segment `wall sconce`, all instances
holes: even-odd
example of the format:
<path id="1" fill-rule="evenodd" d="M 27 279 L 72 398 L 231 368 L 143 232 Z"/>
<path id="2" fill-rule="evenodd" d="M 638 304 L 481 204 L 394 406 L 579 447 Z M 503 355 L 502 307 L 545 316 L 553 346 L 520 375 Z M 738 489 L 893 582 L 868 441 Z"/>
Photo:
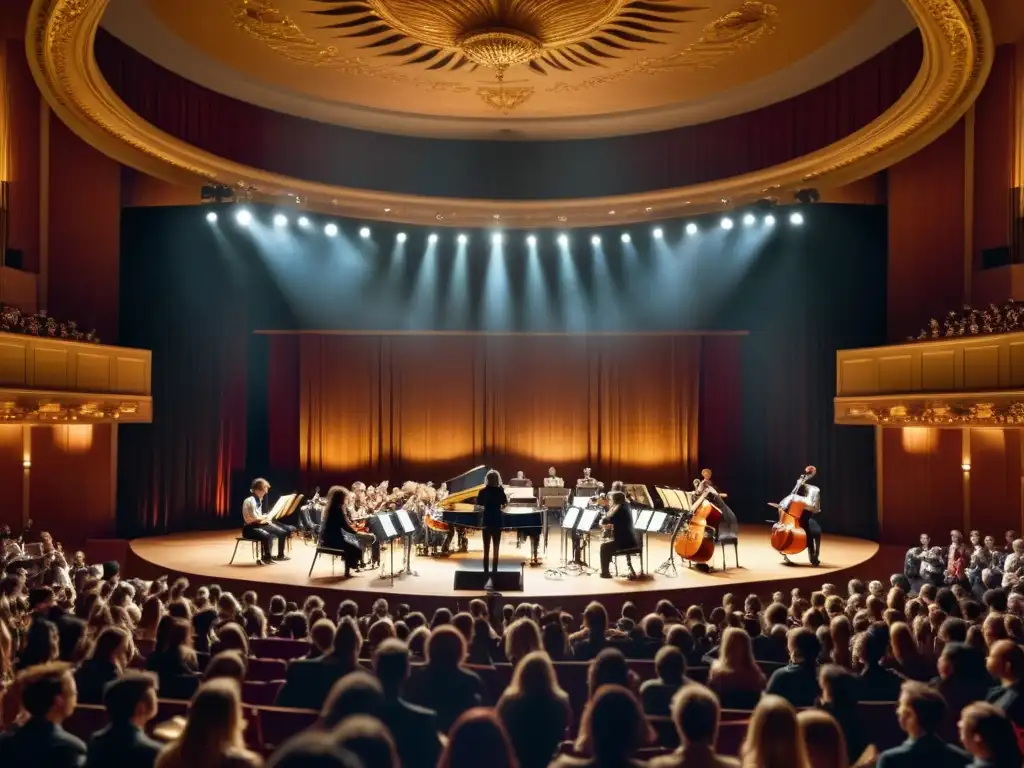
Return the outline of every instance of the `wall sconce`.
<path id="1" fill-rule="evenodd" d="M 31 467 L 31 460 L 27 458 L 23 460 L 23 468 L 26 469 L 30 469 Z"/>
<path id="2" fill-rule="evenodd" d="M 962 463 L 961 468 L 964 472 L 970 472 L 971 470 L 971 464 L 966 462 Z"/>

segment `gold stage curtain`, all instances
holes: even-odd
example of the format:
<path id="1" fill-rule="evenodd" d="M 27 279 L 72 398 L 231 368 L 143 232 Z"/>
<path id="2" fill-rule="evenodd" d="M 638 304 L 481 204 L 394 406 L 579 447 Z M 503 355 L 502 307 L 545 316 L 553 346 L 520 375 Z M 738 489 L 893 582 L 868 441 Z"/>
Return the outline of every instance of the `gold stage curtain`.
<path id="1" fill-rule="evenodd" d="M 537 485 L 550 464 L 570 484 L 587 465 L 599 479 L 682 484 L 696 470 L 701 337 L 678 335 L 606 336 L 507 335 L 348 335 L 308 334 L 299 340 L 299 467 L 308 483 L 367 481 L 443 480 L 483 462 L 495 467 L 507 478 L 521 468 Z"/>

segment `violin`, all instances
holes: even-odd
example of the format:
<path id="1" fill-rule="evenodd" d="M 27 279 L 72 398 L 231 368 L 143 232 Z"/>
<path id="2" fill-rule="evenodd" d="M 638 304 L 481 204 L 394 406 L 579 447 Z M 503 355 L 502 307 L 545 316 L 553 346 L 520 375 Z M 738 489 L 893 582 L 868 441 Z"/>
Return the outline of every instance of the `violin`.
<path id="1" fill-rule="evenodd" d="M 808 466 L 799 478 L 789 496 L 779 504 L 769 503 L 780 512 L 778 521 L 773 524 L 771 535 L 771 544 L 774 549 L 784 555 L 794 555 L 804 551 L 807 547 L 807 533 L 801 524 L 801 519 L 806 507 L 806 501 L 797 496 L 799 489 L 816 474 L 816 467 Z"/>
<path id="2" fill-rule="evenodd" d="M 710 480 L 711 474 L 710 470 L 702 470 L 702 480 L 694 480 L 695 499 L 691 507 L 691 516 L 675 541 L 674 550 L 681 558 L 700 564 L 709 562 L 715 553 L 716 533 L 722 519 L 722 511 L 709 500 L 710 494 L 714 490 Z"/>

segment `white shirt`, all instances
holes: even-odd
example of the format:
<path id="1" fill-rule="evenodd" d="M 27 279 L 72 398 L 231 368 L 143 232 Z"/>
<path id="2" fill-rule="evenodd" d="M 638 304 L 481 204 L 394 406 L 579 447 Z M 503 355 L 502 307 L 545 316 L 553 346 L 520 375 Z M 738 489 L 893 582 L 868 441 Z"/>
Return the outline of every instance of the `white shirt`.
<path id="1" fill-rule="evenodd" d="M 820 499 L 821 493 L 818 487 L 811 485 L 804 485 L 803 488 L 806 489 L 806 496 L 798 494 L 792 494 L 784 499 L 780 506 L 787 510 L 793 501 L 803 501 L 805 505 L 806 510 L 813 513 L 818 513 L 820 510 Z"/>
<path id="2" fill-rule="evenodd" d="M 245 524 L 257 523 L 265 518 L 264 514 L 261 511 L 261 505 L 259 500 L 254 495 L 247 498 L 243 503 L 243 520 Z"/>
<path id="3" fill-rule="evenodd" d="M 548 476 L 544 478 L 544 487 L 564 487 L 564 481 L 562 478 L 555 476 Z"/>

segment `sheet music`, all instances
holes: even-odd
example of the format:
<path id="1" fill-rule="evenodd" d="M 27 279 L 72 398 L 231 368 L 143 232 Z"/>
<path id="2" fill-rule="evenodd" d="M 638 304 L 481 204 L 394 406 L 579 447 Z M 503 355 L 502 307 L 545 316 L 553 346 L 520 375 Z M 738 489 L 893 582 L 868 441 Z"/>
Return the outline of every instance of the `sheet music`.
<path id="1" fill-rule="evenodd" d="M 405 509 L 397 509 L 396 514 L 399 522 L 402 528 L 404 533 L 408 534 L 415 532 L 415 524 Z"/>
<path id="2" fill-rule="evenodd" d="M 583 510 L 581 514 L 579 523 L 575 529 L 584 532 L 592 529 L 598 514 L 598 510 L 592 507 Z"/>
<path id="3" fill-rule="evenodd" d="M 269 519 L 274 520 L 278 519 L 284 515 L 296 497 L 296 493 L 280 496 L 269 514 Z"/>
<path id="4" fill-rule="evenodd" d="M 652 510 L 642 510 L 639 515 L 638 519 L 636 523 L 636 528 L 642 531 L 649 531 L 653 515 Z"/>
<path id="5" fill-rule="evenodd" d="M 574 529 L 575 527 L 581 511 L 578 507 L 574 506 L 567 510 L 562 523 L 562 527 L 566 529 Z"/>
<path id="6" fill-rule="evenodd" d="M 663 530 L 667 516 L 664 511 L 657 510 L 653 512 L 651 523 L 648 530 L 657 532 Z"/>
<path id="7" fill-rule="evenodd" d="M 591 502 L 591 497 L 587 496 L 574 496 L 571 502 L 571 506 L 576 507 L 582 509 L 588 506 Z"/>
<path id="8" fill-rule="evenodd" d="M 380 514 L 379 519 L 384 531 L 388 539 L 394 538 L 399 535 L 394 525 L 394 523 L 390 514 Z"/>
<path id="9" fill-rule="evenodd" d="M 634 528 L 639 527 L 638 522 L 640 511 L 637 509 L 631 509 L 631 512 L 633 520 Z"/>

